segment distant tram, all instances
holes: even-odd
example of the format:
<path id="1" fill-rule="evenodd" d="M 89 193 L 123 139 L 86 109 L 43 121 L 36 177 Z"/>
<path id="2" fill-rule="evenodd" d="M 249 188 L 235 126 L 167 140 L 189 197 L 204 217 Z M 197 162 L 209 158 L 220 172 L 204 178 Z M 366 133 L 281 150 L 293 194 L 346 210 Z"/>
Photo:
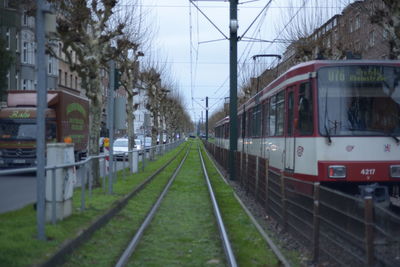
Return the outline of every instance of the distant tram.
<path id="1" fill-rule="evenodd" d="M 283 172 L 286 176 L 308 181 L 319 181 L 352 193 L 359 193 L 363 195 L 370 190 L 378 201 L 387 201 L 390 195 L 398 195 L 400 182 L 400 61 L 375 61 L 365 60 L 331 61 L 319 60 L 304 63 L 294 66 L 279 77 L 238 109 L 238 150 L 247 153 L 269 159 L 270 169 L 279 172 Z M 229 118 L 225 118 L 216 124 L 215 131 L 218 146 L 229 148 Z"/>

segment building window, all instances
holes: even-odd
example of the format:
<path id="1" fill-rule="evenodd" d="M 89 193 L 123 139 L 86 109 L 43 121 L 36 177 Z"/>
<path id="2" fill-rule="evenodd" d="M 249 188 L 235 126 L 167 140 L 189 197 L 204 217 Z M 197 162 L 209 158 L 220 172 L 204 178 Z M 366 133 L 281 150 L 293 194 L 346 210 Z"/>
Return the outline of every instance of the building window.
<path id="1" fill-rule="evenodd" d="M 373 47 L 375 44 L 375 33 L 376 32 L 372 31 L 369 33 L 369 43 L 370 47 Z"/>
<path id="2" fill-rule="evenodd" d="M 50 75 L 52 74 L 53 64 L 52 65 L 53 61 L 52 56 L 48 56 L 48 74 Z"/>
<path id="3" fill-rule="evenodd" d="M 62 78 L 62 72 L 60 68 L 58 71 L 58 84 L 61 85 L 62 83 L 61 84 Z"/>
<path id="4" fill-rule="evenodd" d="M 20 82 L 19 79 L 19 72 L 17 71 L 15 75 L 15 80 L 16 84 L 15 82 L 16 88 L 18 91 L 20 89 L 19 82 Z"/>
<path id="5" fill-rule="evenodd" d="M 349 24 L 349 32 L 352 33 L 354 31 L 353 26 L 353 21 L 354 20 L 350 19 Z"/>
<path id="6" fill-rule="evenodd" d="M 20 43 L 19 40 L 19 36 L 20 35 L 16 34 L 16 52 L 19 52 L 20 48 L 19 50 Z"/>
<path id="7" fill-rule="evenodd" d="M 27 26 L 28 20 L 28 18 L 26 12 L 24 12 L 23 17 L 23 23 L 22 21 L 23 26 Z"/>
<path id="8" fill-rule="evenodd" d="M 6 35 L 6 49 L 9 50 L 10 48 L 10 28 L 7 28 Z"/>
<path id="9" fill-rule="evenodd" d="M 22 59 L 22 63 L 27 63 L 28 61 L 28 42 L 24 42 L 23 45 Z"/>
<path id="10" fill-rule="evenodd" d="M 71 89 L 73 85 L 73 77 L 71 73 L 70 75 L 70 85 Z"/>
<path id="11" fill-rule="evenodd" d="M 22 82 L 22 90 L 27 90 L 27 80 L 23 79 Z"/>
<path id="12" fill-rule="evenodd" d="M 7 89 L 10 90 L 10 72 L 7 72 L 7 77 L 6 75 L 7 83 Z"/>
<path id="13" fill-rule="evenodd" d="M 382 32 L 382 36 L 384 40 L 389 40 L 389 33 L 387 29 L 382 29 L 383 31 Z"/>
<path id="14" fill-rule="evenodd" d="M 63 84 L 67 87 L 68 87 L 67 80 L 68 76 L 66 71 L 64 74 L 64 80 L 65 84 Z"/>
<path id="15" fill-rule="evenodd" d="M 355 19 L 355 30 L 358 30 L 361 26 L 361 19 L 359 14 L 358 14 Z"/>
<path id="16" fill-rule="evenodd" d="M 75 89 L 78 89 L 78 79 L 79 78 L 75 77 Z"/>
<path id="17" fill-rule="evenodd" d="M 59 48 L 58 46 L 59 50 L 58 48 L 58 55 L 60 59 L 62 56 L 62 43 L 59 43 Z"/>

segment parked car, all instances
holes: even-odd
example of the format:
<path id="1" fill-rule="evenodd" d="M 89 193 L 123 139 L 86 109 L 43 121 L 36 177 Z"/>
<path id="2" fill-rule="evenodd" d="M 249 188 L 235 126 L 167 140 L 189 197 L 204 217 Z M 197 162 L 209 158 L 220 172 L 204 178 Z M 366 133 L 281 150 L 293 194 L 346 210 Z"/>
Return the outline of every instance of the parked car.
<path id="1" fill-rule="evenodd" d="M 127 153 L 128 151 L 128 139 L 126 138 L 119 138 L 115 140 L 113 146 L 113 153 L 114 157 L 117 161 L 119 159 L 123 160 L 125 156 L 126 159 L 127 157 L 126 151 Z"/>
<path id="2" fill-rule="evenodd" d="M 139 139 L 135 139 L 135 143 L 134 148 L 136 148 L 138 150 L 142 149 L 142 141 Z"/>
<path id="3" fill-rule="evenodd" d="M 149 151 L 151 146 L 152 146 L 152 138 L 150 137 L 145 137 L 144 142 L 144 146 L 146 149 L 146 151 Z"/>

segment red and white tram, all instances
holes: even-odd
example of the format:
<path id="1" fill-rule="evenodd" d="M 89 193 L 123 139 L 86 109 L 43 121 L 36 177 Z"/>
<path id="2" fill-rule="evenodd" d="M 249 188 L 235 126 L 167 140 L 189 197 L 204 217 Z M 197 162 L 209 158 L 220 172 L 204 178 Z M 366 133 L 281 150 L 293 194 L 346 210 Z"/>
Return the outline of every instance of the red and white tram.
<path id="1" fill-rule="evenodd" d="M 387 199 L 387 195 L 398 193 L 400 181 L 400 61 L 372 61 L 368 60 L 328 61 L 322 60 L 303 63 L 293 67 L 279 77 L 238 109 L 238 150 L 269 159 L 270 168 L 278 172 L 282 171 L 288 176 L 303 180 L 334 184 L 350 190 L 358 190 L 358 185 L 379 183 L 376 196 Z M 218 145 L 229 148 L 229 118 L 225 118 L 216 125 L 215 131 Z"/>

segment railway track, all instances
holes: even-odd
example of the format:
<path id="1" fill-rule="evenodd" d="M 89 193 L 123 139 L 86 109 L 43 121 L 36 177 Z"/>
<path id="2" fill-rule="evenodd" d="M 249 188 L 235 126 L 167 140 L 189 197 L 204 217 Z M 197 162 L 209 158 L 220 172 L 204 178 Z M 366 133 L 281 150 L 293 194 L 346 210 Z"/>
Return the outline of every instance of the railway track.
<path id="1" fill-rule="evenodd" d="M 124 266 L 128 263 L 130 259 L 141 239 L 145 231 L 150 224 L 162 202 L 164 198 L 178 174 L 186 160 L 190 151 L 190 146 L 189 149 L 177 168 L 174 172 L 164 189 L 149 213 L 147 215 L 145 220 L 119 259 L 115 267 L 120 267 Z M 228 266 L 238 266 L 232 248 L 221 214 L 214 192 L 212 185 L 208 176 L 206 167 L 199 146 L 197 145 L 198 154 L 201 162 L 203 174 L 206 182 L 215 217 L 215 221 L 217 222 L 219 233 L 224 250 Z"/>
<path id="2" fill-rule="evenodd" d="M 148 184 L 144 190 L 131 199 L 124 209 L 120 212 L 102 229 L 90 240 L 70 256 L 64 266 L 75 266 L 79 264 L 83 266 L 99 263 L 103 266 L 141 266 L 150 265 L 154 266 L 167 265 L 186 266 L 190 265 L 245 266 L 251 262 L 253 266 L 268 265 L 280 265 L 289 266 L 286 260 L 282 260 L 282 255 L 276 256 L 276 247 L 269 249 L 270 245 L 257 231 L 258 227 L 254 226 L 246 213 L 241 210 L 247 221 L 236 215 L 226 216 L 226 211 L 218 206 L 218 202 L 225 202 L 224 196 L 219 200 L 222 189 L 218 189 L 215 195 L 215 177 L 210 180 L 206 165 L 210 166 L 209 159 L 204 160 L 200 149 L 197 144 L 197 148 L 189 146 L 173 161 Z M 235 236 L 236 230 L 231 226 L 238 223 L 231 220 L 237 216 L 245 227 L 239 225 L 235 227 L 248 228 L 253 228 L 254 232 L 241 233 L 242 237 Z M 270 256 L 261 255 L 257 249 L 261 250 Z M 230 192 L 232 200 L 242 209 Z M 227 187 L 222 180 L 218 179 L 220 183 Z M 93 256 L 93 248 L 98 251 Z M 241 254 L 237 260 L 236 253 Z M 229 220 L 224 223 L 223 219 Z M 244 252 L 249 254 L 243 256 Z"/>

